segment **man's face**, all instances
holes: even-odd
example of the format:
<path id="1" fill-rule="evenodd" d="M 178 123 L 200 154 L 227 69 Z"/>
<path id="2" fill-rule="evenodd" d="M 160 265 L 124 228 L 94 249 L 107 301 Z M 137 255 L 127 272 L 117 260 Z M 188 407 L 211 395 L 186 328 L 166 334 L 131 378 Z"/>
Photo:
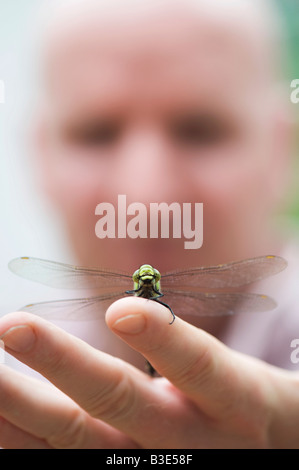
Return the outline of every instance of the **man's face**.
<path id="1" fill-rule="evenodd" d="M 48 68 L 48 106 L 45 113 L 44 179 L 48 190 L 64 216 L 70 241 L 81 264 L 110 266 L 132 270 L 144 263 L 150 263 L 162 270 L 189 265 L 207 265 L 262 254 L 266 219 L 274 199 L 279 173 L 277 133 L 269 100 L 269 77 L 258 57 L 258 43 L 224 22 L 205 20 L 187 9 L 179 8 L 148 11 L 146 15 L 116 13 L 86 20 L 61 37 L 50 49 Z M 204 206 L 204 243 L 200 250 L 185 250 L 183 240 L 119 239 L 97 239 L 95 232 L 96 217 L 95 208 L 101 202 L 116 203 L 118 194 L 127 194 L 127 203 L 140 202 L 149 207 L 150 202 L 202 202 Z"/>

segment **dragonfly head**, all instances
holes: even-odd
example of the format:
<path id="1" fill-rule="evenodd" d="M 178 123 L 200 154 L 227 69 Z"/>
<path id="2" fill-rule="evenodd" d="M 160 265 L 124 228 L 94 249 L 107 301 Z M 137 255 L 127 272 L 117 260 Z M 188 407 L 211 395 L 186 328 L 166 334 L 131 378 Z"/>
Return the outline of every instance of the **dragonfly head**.
<path id="1" fill-rule="evenodd" d="M 146 265 L 142 265 L 139 269 L 134 272 L 133 277 L 134 285 L 134 289 L 139 289 L 142 285 L 147 284 L 152 284 L 158 291 L 160 287 L 160 283 L 161 275 L 159 271 L 150 265 L 144 264 Z"/>

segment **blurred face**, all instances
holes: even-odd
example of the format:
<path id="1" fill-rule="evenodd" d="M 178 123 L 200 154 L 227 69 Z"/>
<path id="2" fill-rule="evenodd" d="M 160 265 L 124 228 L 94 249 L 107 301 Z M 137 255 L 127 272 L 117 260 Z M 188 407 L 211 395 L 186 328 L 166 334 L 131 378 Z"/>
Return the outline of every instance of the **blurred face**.
<path id="1" fill-rule="evenodd" d="M 262 39 L 256 38 L 244 19 L 240 28 L 225 19 L 201 16 L 190 7 L 172 3 L 171 9 L 167 2 L 163 6 L 127 11 L 120 7 L 112 12 L 104 11 L 99 15 L 86 15 L 83 20 L 58 28 L 47 53 L 47 99 L 41 123 L 42 178 L 48 192 L 64 217 L 70 242 L 81 264 L 96 265 L 132 270 L 144 263 L 154 264 L 161 271 L 177 267 L 214 264 L 270 252 L 273 246 L 267 230 L 267 219 L 281 185 L 282 165 L 281 134 L 270 91 L 272 85 L 261 45 Z M 116 209 L 118 194 L 127 194 L 127 203 L 141 202 L 148 207 L 151 202 L 200 202 L 204 204 L 203 246 L 198 250 L 185 250 L 183 240 L 171 239 L 97 239 L 95 232 L 96 217 L 95 208 L 101 202 L 114 202 Z"/>

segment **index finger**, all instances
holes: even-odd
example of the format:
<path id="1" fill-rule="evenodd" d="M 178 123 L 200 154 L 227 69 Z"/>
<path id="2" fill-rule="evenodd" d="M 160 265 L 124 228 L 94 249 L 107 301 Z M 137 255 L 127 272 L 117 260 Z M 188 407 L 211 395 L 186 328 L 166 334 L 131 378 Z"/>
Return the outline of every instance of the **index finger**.
<path id="1" fill-rule="evenodd" d="M 177 317 L 173 324 L 169 326 L 169 314 L 168 310 L 155 302 L 132 299 L 121 299 L 110 306 L 107 312 L 106 320 L 109 327 L 132 347 L 144 355 L 156 370 L 170 381 L 190 398 L 209 416 L 213 418 L 218 418 L 230 412 L 236 403 L 240 404 L 242 400 L 246 403 L 250 390 L 248 373 L 244 369 L 248 364 L 248 370 L 252 368 L 251 359 L 233 352 L 222 343 L 212 336 L 201 329 L 197 328 Z M 257 362 L 253 365 L 258 367 Z"/>

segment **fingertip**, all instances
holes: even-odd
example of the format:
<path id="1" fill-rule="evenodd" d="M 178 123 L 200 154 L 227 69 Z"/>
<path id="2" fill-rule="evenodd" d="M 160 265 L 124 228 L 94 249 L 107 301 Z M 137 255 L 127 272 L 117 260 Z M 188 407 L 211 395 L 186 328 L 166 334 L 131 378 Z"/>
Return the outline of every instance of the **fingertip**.
<path id="1" fill-rule="evenodd" d="M 22 325 L 19 325 L 11 327 L 7 330 L 0 336 L 0 340 L 4 342 L 6 348 L 7 348 L 18 353 L 26 353 L 31 351 L 35 344 L 37 339 L 36 333 L 32 327 L 26 324 Z"/>
<path id="2" fill-rule="evenodd" d="M 137 297 L 132 297 L 128 298 L 123 298 L 113 303 L 108 309 L 106 315 L 106 322 L 108 327 L 117 333 L 122 334 L 135 334 L 142 333 L 147 328 L 152 326 L 156 329 L 161 320 L 168 324 L 167 318 L 168 312 L 166 308 L 158 303 L 151 300 Z"/>
<path id="3" fill-rule="evenodd" d="M 8 328 L 22 324 L 31 322 L 32 320 L 32 315 L 27 312 L 19 311 L 15 311 L 17 312 L 11 312 L 4 315 L 0 317 L 0 335 Z"/>
<path id="4" fill-rule="evenodd" d="M 123 298 L 113 303 L 108 309 L 106 313 L 106 323 L 109 328 L 117 333 L 132 334 L 136 334 L 140 333 L 145 329 L 146 325 L 146 310 L 145 299 Z"/>

